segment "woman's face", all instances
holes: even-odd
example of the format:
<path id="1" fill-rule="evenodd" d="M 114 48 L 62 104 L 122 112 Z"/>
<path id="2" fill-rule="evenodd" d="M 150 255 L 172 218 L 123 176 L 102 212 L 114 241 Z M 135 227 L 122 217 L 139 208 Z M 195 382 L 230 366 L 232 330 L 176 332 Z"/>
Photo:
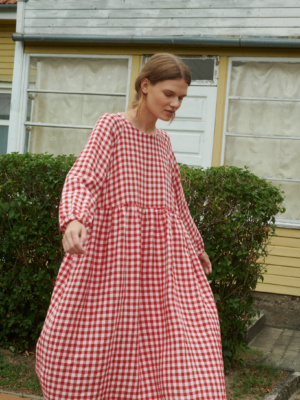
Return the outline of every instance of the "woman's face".
<path id="1" fill-rule="evenodd" d="M 170 120 L 181 105 L 183 98 L 187 95 L 188 85 L 184 79 L 165 80 L 152 85 L 146 77 L 141 83 L 141 88 L 145 95 L 145 104 L 147 111 L 151 113 L 156 119 L 160 119 L 166 121 Z"/>

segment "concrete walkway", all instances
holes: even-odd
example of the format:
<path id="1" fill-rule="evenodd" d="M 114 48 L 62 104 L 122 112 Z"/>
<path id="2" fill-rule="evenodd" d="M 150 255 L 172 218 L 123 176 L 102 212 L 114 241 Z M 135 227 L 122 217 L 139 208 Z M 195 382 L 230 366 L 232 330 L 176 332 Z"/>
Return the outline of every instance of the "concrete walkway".
<path id="1" fill-rule="evenodd" d="M 265 325 L 250 343 L 250 347 L 254 347 L 263 351 L 263 357 L 264 363 L 273 365 L 275 368 L 295 372 L 300 372 L 300 331 L 296 330 L 275 328 Z"/>

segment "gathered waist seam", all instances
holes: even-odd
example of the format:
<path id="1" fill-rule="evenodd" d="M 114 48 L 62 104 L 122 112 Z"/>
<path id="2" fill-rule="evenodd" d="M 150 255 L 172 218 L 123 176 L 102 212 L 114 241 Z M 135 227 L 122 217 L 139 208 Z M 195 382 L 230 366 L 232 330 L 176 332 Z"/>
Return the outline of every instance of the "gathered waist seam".
<path id="1" fill-rule="evenodd" d="M 117 211 L 118 209 L 129 208 L 137 208 L 141 210 L 160 210 L 169 212 L 174 214 L 178 214 L 178 211 L 174 208 L 166 206 L 145 206 L 138 203 L 132 202 L 124 202 L 114 206 L 105 206 L 103 207 L 99 206 L 98 210 L 103 211 L 110 211 L 108 210 Z"/>

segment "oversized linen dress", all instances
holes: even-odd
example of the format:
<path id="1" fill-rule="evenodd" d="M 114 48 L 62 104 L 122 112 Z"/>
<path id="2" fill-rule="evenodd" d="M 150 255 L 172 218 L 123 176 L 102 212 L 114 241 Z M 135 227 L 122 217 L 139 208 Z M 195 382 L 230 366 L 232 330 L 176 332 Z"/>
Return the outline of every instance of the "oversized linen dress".
<path id="1" fill-rule="evenodd" d="M 46 320 L 37 345 L 36 368 L 46 400 L 226 400 L 218 315 L 212 293 L 198 257 L 203 251 L 203 241 L 190 215 L 181 185 L 180 174 L 168 135 L 160 129 L 156 135 L 149 135 L 137 129 L 119 113 L 102 115 L 97 123 L 87 144 L 67 176 L 60 205 L 60 227 L 64 231 L 68 222 L 77 219 L 87 227 L 86 255 L 65 255 L 56 282 Z"/>

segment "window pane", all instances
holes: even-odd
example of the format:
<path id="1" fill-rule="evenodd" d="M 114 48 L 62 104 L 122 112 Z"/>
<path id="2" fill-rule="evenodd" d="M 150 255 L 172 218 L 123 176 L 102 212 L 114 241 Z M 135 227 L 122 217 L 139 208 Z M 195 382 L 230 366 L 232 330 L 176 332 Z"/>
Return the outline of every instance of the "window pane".
<path id="1" fill-rule="evenodd" d="M 107 112 L 116 112 L 123 111 L 126 106 L 126 96 L 107 96 L 85 95 L 71 95 L 52 93 L 36 93 L 31 96 L 33 103 L 33 111 L 32 116 L 29 115 L 32 122 L 40 122 L 52 124 L 82 125 L 87 126 L 93 126 L 98 121 L 99 116 Z"/>
<path id="2" fill-rule="evenodd" d="M 248 166 L 252 172 L 259 176 L 292 179 L 300 179 L 300 140 L 274 139 L 239 137 L 228 136 L 226 140 L 225 160 L 224 161 L 226 165 L 234 165 L 240 167 Z"/>
<path id="3" fill-rule="evenodd" d="M 192 80 L 213 80 L 214 78 L 214 59 L 188 58 L 182 57 L 182 58 L 184 62 L 189 68 L 191 72 L 192 76 Z"/>
<path id="4" fill-rule="evenodd" d="M 126 93 L 127 87 L 128 59 L 105 59 L 67 58 L 32 58 L 31 63 L 30 74 L 31 88 L 47 90 L 76 91 L 99 92 L 122 93 Z"/>
<path id="5" fill-rule="evenodd" d="M 281 98 L 300 99 L 300 63 L 276 62 L 244 62 L 234 61 L 232 64 L 230 91 L 230 96 L 258 97 L 269 98 Z"/>
<path id="6" fill-rule="evenodd" d="M 230 100 L 229 105 L 227 125 L 227 132 L 231 133 L 252 134 L 259 135 L 282 136 L 299 137 L 300 135 L 299 123 L 300 107 L 300 102 L 286 102 L 243 100 Z"/>
<path id="7" fill-rule="evenodd" d="M 79 155 L 79 154 L 86 143 L 91 133 L 90 129 L 86 130 L 82 129 L 58 128 L 35 127 L 30 134 L 29 148 L 29 152 L 36 153 L 42 153 L 47 152 L 50 154 L 58 155 L 63 154 L 72 154 Z"/>
<path id="8" fill-rule="evenodd" d="M 300 183 L 296 182 L 273 181 L 272 182 L 273 185 L 278 187 L 284 191 L 284 200 L 283 205 L 286 209 L 285 213 L 278 216 L 279 218 L 288 219 L 300 219 L 299 195 L 300 191 Z"/>
<path id="9" fill-rule="evenodd" d="M 7 149 L 8 133 L 8 126 L 0 126 L 0 154 L 5 154 L 7 153 Z"/>
<path id="10" fill-rule="evenodd" d="M 7 120 L 9 119 L 10 107 L 11 95 L 9 94 L 2 94 L 4 93 L 0 94 L 0 120 Z"/>

